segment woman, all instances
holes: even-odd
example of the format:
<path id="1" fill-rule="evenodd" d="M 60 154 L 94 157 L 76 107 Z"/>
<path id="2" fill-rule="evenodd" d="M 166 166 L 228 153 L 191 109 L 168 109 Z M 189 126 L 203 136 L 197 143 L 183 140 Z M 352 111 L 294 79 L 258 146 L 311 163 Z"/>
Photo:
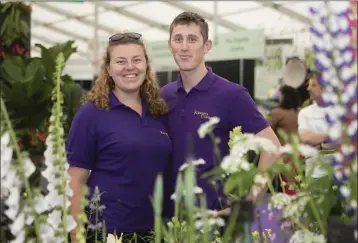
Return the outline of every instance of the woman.
<path id="1" fill-rule="evenodd" d="M 152 196 L 156 177 L 170 161 L 171 151 L 171 142 L 162 119 L 167 110 L 166 104 L 160 97 L 159 86 L 150 66 L 147 53 L 140 34 L 136 33 L 121 33 L 110 37 L 99 75 L 94 86 L 86 97 L 86 102 L 77 113 L 72 123 L 67 143 L 67 155 L 70 166 L 69 171 L 71 178 L 70 186 L 74 193 L 71 199 L 71 214 L 76 218 L 80 210 L 81 187 L 87 183 L 89 190 L 89 198 L 93 197 L 93 191 L 97 186 L 101 194 L 100 204 L 106 206 L 102 213 L 108 233 L 122 234 L 129 240 L 136 234 L 139 243 L 153 228 L 153 210 L 150 198 Z M 71 241 L 75 242 L 75 229 L 71 234 Z M 93 238 L 86 242 L 95 242 Z M 88 215 L 92 220 L 94 215 Z"/>
<path id="2" fill-rule="evenodd" d="M 285 85 L 280 88 L 280 94 L 279 98 L 280 102 L 279 107 L 272 110 L 271 116 L 269 120 L 270 120 L 270 124 L 272 128 L 278 137 L 282 145 L 286 144 L 285 143 L 284 139 L 280 136 L 279 131 L 281 130 L 287 134 L 297 134 L 298 128 L 298 116 L 300 104 L 300 96 L 297 90 L 294 88 Z M 296 194 L 292 189 L 291 191 L 287 185 L 285 187 L 285 192 L 290 195 Z M 283 177 L 283 181 L 287 182 L 287 178 Z M 294 170 L 292 165 L 292 175 L 294 175 Z"/>
<path id="3" fill-rule="evenodd" d="M 285 85 L 280 88 L 279 99 L 279 107 L 273 109 L 271 113 L 270 119 L 270 123 L 272 128 L 280 139 L 281 144 L 285 143 L 279 135 L 278 130 L 282 130 L 287 133 L 297 133 L 298 125 L 298 114 L 300 106 L 300 98 L 299 94 L 296 89 Z"/>

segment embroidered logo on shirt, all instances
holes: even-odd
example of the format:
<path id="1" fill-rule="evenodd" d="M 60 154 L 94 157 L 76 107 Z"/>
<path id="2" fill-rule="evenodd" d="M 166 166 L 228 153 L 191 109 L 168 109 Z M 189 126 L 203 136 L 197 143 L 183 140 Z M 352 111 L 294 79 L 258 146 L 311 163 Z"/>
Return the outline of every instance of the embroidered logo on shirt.
<path id="1" fill-rule="evenodd" d="M 196 111 L 195 109 L 194 114 L 194 115 L 199 116 L 204 119 L 208 119 L 208 120 L 212 117 L 206 112 Z"/>
<path id="2" fill-rule="evenodd" d="M 169 137 L 168 133 L 161 131 L 160 130 L 160 134 L 167 136 L 169 139 Z"/>

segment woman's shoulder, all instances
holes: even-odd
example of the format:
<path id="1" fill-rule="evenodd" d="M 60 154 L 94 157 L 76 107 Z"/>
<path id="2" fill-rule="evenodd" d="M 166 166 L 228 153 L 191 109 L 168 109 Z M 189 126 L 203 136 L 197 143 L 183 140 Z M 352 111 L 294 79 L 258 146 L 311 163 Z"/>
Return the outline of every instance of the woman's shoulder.
<path id="1" fill-rule="evenodd" d="M 86 102 L 79 108 L 75 116 L 78 119 L 84 119 L 96 117 L 100 111 L 93 102 Z"/>
<path id="2" fill-rule="evenodd" d="M 280 107 L 275 107 L 277 108 L 273 108 L 271 111 L 271 114 L 274 115 L 278 115 L 284 113 L 285 113 L 285 109 L 284 109 Z"/>

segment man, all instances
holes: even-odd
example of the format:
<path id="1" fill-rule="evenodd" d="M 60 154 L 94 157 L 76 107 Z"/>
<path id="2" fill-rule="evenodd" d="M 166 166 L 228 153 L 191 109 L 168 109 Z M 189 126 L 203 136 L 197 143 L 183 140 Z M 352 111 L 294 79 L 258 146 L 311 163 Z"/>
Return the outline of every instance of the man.
<path id="1" fill-rule="evenodd" d="M 322 149 L 332 148 L 331 144 L 327 143 L 328 137 L 328 126 L 326 122 L 325 118 L 327 111 L 331 107 L 323 107 L 319 105 L 321 97 L 323 91 L 318 81 L 319 73 L 314 71 L 309 74 L 309 81 L 307 89 L 310 95 L 310 99 L 314 102 L 312 104 L 304 108 L 299 112 L 298 117 L 298 129 L 299 135 L 301 142 L 314 146 L 320 147 Z M 306 175 L 310 172 L 314 162 L 319 158 L 315 156 L 306 160 Z M 312 178 L 318 178 L 323 176 L 326 174 L 324 170 L 318 167 L 312 173 Z M 330 155 L 325 155 L 324 160 L 326 161 L 330 159 Z"/>
<path id="2" fill-rule="evenodd" d="M 253 133 L 268 139 L 279 147 L 279 141 L 267 122 L 259 111 L 246 89 L 215 74 L 210 68 L 206 68 L 204 56 L 212 49 L 212 41 L 208 39 L 208 24 L 200 15 L 190 12 L 183 12 L 175 18 L 170 26 L 170 38 L 167 44 L 179 68 L 180 74 L 177 81 L 168 84 L 161 89 L 162 96 L 169 105 L 168 123 L 173 145 L 173 165 L 171 177 L 173 183 L 176 179 L 179 167 L 184 163 L 190 150 L 193 151 L 195 157 L 204 159 L 207 163 L 198 167 L 198 186 L 202 188 L 206 195 L 208 208 L 215 210 L 223 209 L 219 200 L 223 197 L 222 187 L 215 188 L 206 180 L 201 178 L 202 173 L 212 170 L 216 165 L 214 160 L 213 145 L 210 138 L 200 139 L 197 132 L 200 125 L 215 116 L 220 118 L 220 122 L 217 126 L 216 134 L 220 139 L 219 149 L 222 157 L 229 153 L 228 143 L 230 131 L 237 126 L 241 126 L 244 133 Z M 270 166 L 275 161 L 276 155 L 262 152 L 258 166 L 262 169 Z"/>

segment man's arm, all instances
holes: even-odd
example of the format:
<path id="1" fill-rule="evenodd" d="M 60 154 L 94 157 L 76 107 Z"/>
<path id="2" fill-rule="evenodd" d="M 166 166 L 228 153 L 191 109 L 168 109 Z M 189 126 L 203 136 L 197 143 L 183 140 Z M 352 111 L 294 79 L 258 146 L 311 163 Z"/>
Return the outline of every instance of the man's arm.
<path id="1" fill-rule="evenodd" d="M 241 126 L 243 133 L 250 133 L 267 139 L 273 142 L 278 148 L 281 146 L 278 138 L 270 126 L 270 125 L 259 111 L 255 103 L 249 94 L 246 89 L 235 94 L 235 98 L 232 103 L 229 113 L 231 115 L 232 127 Z M 264 152 L 260 154 L 260 158 L 258 166 L 259 169 L 262 169 L 270 167 L 280 155 Z M 267 186 L 260 191 L 260 193 L 253 199 L 253 189 L 251 188 L 248 200 L 261 199 L 267 190 Z M 230 214 L 230 207 L 219 212 L 219 214 L 227 215 Z"/>
<path id="2" fill-rule="evenodd" d="M 310 118 L 306 114 L 308 110 L 303 109 L 299 112 L 298 117 L 298 134 L 301 142 L 312 146 L 316 146 L 322 143 L 328 136 L 325 134 L 315 132 L 311 131 L 309 121 Z"/>
<path id="3" fill-rule="evenodd" d="M 314 132 L 304 129 L 299 129 L 299 137 L 302 143 L 308 144 L 312 146 L 316 146 L 323 142 L 328 136 L 329 135 Z"/>
<path id="4" fill-rule="evenodd" d="M 262 137 L 271 141 L 277 148 L 277 153 L 261 152 L 260 157 L 260 159 L 258 165 L 258 170 L 263 171 L 271 166 L 279 157 L 279 150 L 281 146 L 280 142 L 278 138 L 274 132 L 271 127 L 268 127 L 257 133 L 257 136 Z M 255 193 L 253 187 L 251 189 L 248 196 L 248 200 L 251 200 L 255 202 L 260 202 L 263 198 L 268 188 L 267 184 L 261 188 L 258 193 Z"/>

